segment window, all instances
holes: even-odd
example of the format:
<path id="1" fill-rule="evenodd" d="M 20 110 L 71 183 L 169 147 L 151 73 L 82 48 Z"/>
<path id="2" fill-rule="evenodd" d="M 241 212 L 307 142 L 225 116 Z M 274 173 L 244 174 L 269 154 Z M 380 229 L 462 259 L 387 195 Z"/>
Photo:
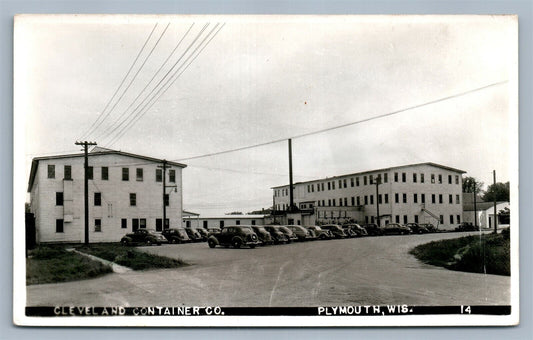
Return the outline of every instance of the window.
<path id="1" fill-rule="evenodd" d="M 256 220 L 253 220 L 251 221 L 252 225 L 256 225 Z"/>
<path id="2" fill-rule="evenodd" d="M 408 219 L 407 215 L 403 215 L 403 223 L 406 224 L 408 223 Z"/>
<path id="3" fill-rule="evenodd" d="M 321 183 L 321 191 L 324 191 L 324 183 Z"/>
<path id="4" fill-rule="evenodd" d="M 63 192 L 56 192 L 56 206 L 63 206 Z"/>
<path id="5" fill-rule="evenodd" d="M 351 177 L 350 182 L 351 187 L 354 187 L 354 178 L 352 178 Z"/>
<path id="6" fill-rule="evenodd" d="M 99 192 L 95 192 L 94 195 L 94 205 L 97 206 L 101 206 L 101 193 Z"/>
<path id="7" fill-rule="evenodd" d="M 442 224 L 444 223 L 444 219 L 443 215 L 440 215 L 439 221 L 441 225 Z"/>
<path id="8" fill-rule="evenodd" d="M 384 183 L 387 183 L 388 181 L 388 173 L 384 173 Z"/>
<path id="9" fill-rule="evenodd" d="M 122 180 L 125 181 L 129 181 L 129 168 L 122 168 Z"/>
<path id="10" fill-rule="evenodd" d="M 420 175 L 420 183 L 424 183 L 424 175 L 422 172 Z"/>
<path id="11" fill-rule="evenodd" d="M 448 184 L 452 184 L 452 175 L 448 175 Z M 453 219 L 453 216 L 452 217 Z"/>
<path id="12" fill-rule="evenodd" d="M 165 194 L 164 196 L 164 200 L 165 206 L 169 206 L 169 194 Z"/>
<path id="13" fill-rule="evenodd" d="M 331 190 L 331 182 L 328 182 L 328 190 Z"/>
<path id="14" fill-rule="evenodd" d="M 441 194 L 439 194 L 439 204 L 442 204 L 443 202 L 443 195 Z"/>
<path id="15" fill-rule="evenodd" d="M 87 168 L 87 179 L 89 180 L 93 180 L 93 168 L 94 167 L 90 166 L 88 167 Z"/>
<path id="16" fill-rule="evenodd" d="M 421 194 L 421 203 L 425 204 L 425 194 Z"/>
<path id="17" fill-rule="evenodd" d="M 314 184 L 312 184 L 311 187 L 311 191 L 314 192 L 315 191 L 314 188 Z"/>
<path id="18" fill-rule="evenodd" d="M 345 196 L 344 201 L 344 205 L 347 206 L 348 204 L 347 203 L 347 199 Z"/>
<path id="19" fill-rule="evenodd" d="M 382 204 L 382 194 L 379 194 L 378 197 L 378 204 Z"/>
<path id="20" fill-rule="evenodd" d="M 317 192 L 320 192 L 320 187 L 321 183 L 317 183 Z"/>
<path id="21" fill-rule="evenodd" d="M 457 194 L 456 197 L 456 204 L 460 204 L 460 195 Z"/>
<path id="22" fill-rule="evenodd" d="M 175 170 L 171 169 L 169 171 L 169 182 L 174 183 L 176 182 L 176 174 Z"/>
<path id="23" fill-rule="evenodd" d="M 455 216 L 457 217 L 457 223 L 461 223 L 461 220 L 460 215 Z"/>
<path id="24" fill-rule="evenodd" d="M 347 188 L 347 182 L 345 178 L 343 181 L 343 187 L 346 188 Z"/>
<path id="25" fill-rule="evenodd" d="M 357 202 L 357 206 L 361 205 L 360 204 L 360 196 L 357 196 L 356 200 Z"/>
<path id="26" fill-rule="evenodd" d="M 388 194 L 385 194 L 384 197 L 384 203 L 387 204 L 389 203 L 389 198 Z"/>
<path id="27" fill-rule="evenodd" d="M 374 180 L 373 175 L 369 175 L 369 182 L 372 186 L 374 184 Z"/>
<path id="28" fill-rule="evenodd" d="M 365 223 L 369 224 L 367 223 L 369 223 L 369 219 L 368 216 L 365 216 Z"/>
<path id="29" fill-rule="evenodd" d="M 48 165 L 47 168 L 47 177 L 50 179 L 54 179 L 55 177 L 55 165 Z"/>
<path id="30" fill-rule="evenodd" d="M 434 194 L 432 194 L 432 204 L 435 204 L 436 202 L 436 195 Z"/>
<path id="31" fill-rule="evenodd" d="M 333 206 L 336 206 L 336 200 L 334 199 L 332 199 L 332 202 Z"/>
<path id="32" fill-rule="evenodd" d="M 418 196 L 415 192 L 415 194 L 413 194 L 413 201 L 414 203 L 418 203 L 418 198 L 417 200 Z"/>
<path id="33" fill-rule="evenodd" d="M 451 193 L 449 196 L 449 204 L 453 204 L 453 196 Z"/>
<path id="34" fill-rule="evenodd" d="M 394 182 L 398 182 L 398 174 L 396 171 L 394 174 Z"/>
<path id="35" fill-rule="evenodd" d="M 356 186 L 358 187 L 360 185 L 359 178 L 360 177 L 356 177 Z"/>
<path id="36" fill-rule="evenodd" d="M 406 172 L 402 173 L 402 182 L 404 182 L 405 184 L 406 180 L 406 173 L 404 173 Z"/>
<path id="37" fill-rule="evenodd" d="M 130 206 L 136 206 L 136 193 L 131 193 L 129 194 L 130 198 Z"/>
<path id="38" fill-rule="evenodd" d="M 310 185 L 307 185 L 307 191 L 309 194 L 310 190 Z"/>
<path id="39" fill-rule="evenodd" d="M 452 215 L 450 215 L 450 224 L 454 224 L 454 216 Z"/>
<path id="40" fill-rule="evenodd" d="M 455 175 L 455 184 L 457 184 L 458 186 L 459 182 L 459 176 L 457 175 Z"/>
<path id="41" fill-rule="evenodd" d="M 63 233 L 64 231 L 64 226 L 63 219 L 56 219 L 56 233 Z"/>
<path id="42" fill-rule="evenodd" d="M 331 182 L 332 186 L 332 190 L 335 190 L 335 182 L 333 181 Z"/>
<path id="43" fill-rule="evenodd" d="M 374 216 L 371 216 L 371 223 L 374 223 Z"/>
<path id="44" fill-rule="evenodd" d="M 319 199 L 318 204 L 319 208 L 321 205 L 321 201 Z"/>
<path id="45" fill-rule="evenodd" d="M 403 195 L 403 203 L 407 203 L 407 195 L 405 192 Z"/>
<path id="46" fill-rule="evenodd" d="M 340 189 L 343 187 L 342 180 L 340 179 L 338 180 L 339 188 Z"/>
<path id="47" fill-rule="evenodd" d="M 72 170 L 71 165 L 65 165 L 64 168 L 64 179 L 67 180 L 72 180 Z"/>
<path id="48" fill-rule="evenodd" d="M 137 168 L 136 171 L 136 180 L 139 181 L 143 181 L 143 168 Z"/>
<path id="49" fill-rule="evenodd" d="M 395 203 L 399 203 L 399 194 L 397 193 L 395 193 Z"/>
<path id="50" fill-rule="evenodd" d="M 355 197 L 351 197 L 351 205 L 354 206 L 355 206 Z"/>
<path id="51" fill-rule="evenodd" d="M 328 199 L 328 206 L 331 206 L 331 199 Z"/>
<path id="52" fill-rule="evenodd" d="M 416 183 L 417 181 L 417 174 L 415 173 L 413 173 L 413 183 Z"/>
<path id="53" fill-rule="evenodd" d="M 121 220 L 121 228 L 123 229 L 127 229 L 127 219 L 123 218 Z"/>
<path id="54" fill-rule="evenodd" d="M 395 216 L 395 221 L 396 223 L 400 223 L 400 216 L 398 215 Z"/>
<path id="55" fill-rule="evenodd" d="M 102 167 L 101 170 L 101 179 L 104 180 L 108 180 L 109 176 L 109 171 L 108 167 Z"/>
<path id="56" fill-rule="evenodd" d="M 97 232 L 101 232 L 101 219 L 95 219 L 95 226 L 94 231 Z"/>
<path id="57" fill-rule="evenodd" d="M 156 169 L 156 182 L 162 182 L 162 169 Z"/>
<path id="58" fill-rule="evenodd" d="M 322 206 L 325 206 L 325 200 L 322 200 Z"/>
<path id="59" fill-rule="evenodd" d="M 441 184 L 442 184 L 442 176 L 440 173 L 438 176 L 438 183 Z"/>
<path id="60" fill-rule="evenodd" d="M 414 221 L 415 223 L 419 223 L 418 215 L 414 215 Z"/>
<path id="61" fill-rule="evenodd" d="M 363 184 L 366 185 L 367 185 L 367 176 L 363 176 Z"/>
<path id="62" fill-rule="evenodd" d="M 224 222 L 225 221 L 221 220 L 219 222 L 219 227 L 222 228 L 224 227 Z"/>
<path id="63" fill-rule="evenodd" d="M 368 205 L 368 196 L 365 195 L 364 198 L 364 205 Z"/>
<path id="64" fill-rule="evenodd" d="M 374 203 L 373 195 L 370 195 L 370 204 L 373 205 Z"/>
<path id="65" fill-rule="evenodd" d="M 162 220 L 161 218 L 157 218 L 156 221 L 156 231 L 160 231 L 158 232 L 162 231 Z"/>
<path id="66" fill-rule="evenodd" d="M 343 206 L 343 202 L 342 198 L 339 198 L 339 206 Z"/>
<path id="67" fill-rule="evenodd" d="M 236 220 L 236 225 L 240 225 L 240 220 Z"/>
<path id="68" fill-rule="evenodd" d="M 140 220 L 139 218 L 140 226 L 138 226 L 142 229 L 146 229 L 146 219 L 142 218 Z"/>
<path id="69" fill-rule="evenodd" d="M 435 183 L 435 175 L 433 174 L 431 174 L 431 183 Z"/>

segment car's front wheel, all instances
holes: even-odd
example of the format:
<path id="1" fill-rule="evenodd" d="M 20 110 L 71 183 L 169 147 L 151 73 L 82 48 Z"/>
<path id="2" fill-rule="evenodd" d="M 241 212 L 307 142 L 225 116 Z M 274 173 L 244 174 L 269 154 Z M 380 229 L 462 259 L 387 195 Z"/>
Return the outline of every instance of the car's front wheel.
<path id="1" fill-rule="evenodd" d="M 214 248 L 216 247 L 216 243 L 213 239 L 209 239 L 208 242 L 208 244 L 210 248 Z"/>
<path id="2" fill-rule="evenodd" d="M 253 249 L 257 246 L 255 244 L 251 244 L 248 246 L 252 249 Z"/>
<path id="3" fill-rule="evenodd" d="M 233 238 L 232 244 L 234 248 L 240 248 L 242 244 L 242 240 L 239 238 L 235 238 L 234 240 Z"/>

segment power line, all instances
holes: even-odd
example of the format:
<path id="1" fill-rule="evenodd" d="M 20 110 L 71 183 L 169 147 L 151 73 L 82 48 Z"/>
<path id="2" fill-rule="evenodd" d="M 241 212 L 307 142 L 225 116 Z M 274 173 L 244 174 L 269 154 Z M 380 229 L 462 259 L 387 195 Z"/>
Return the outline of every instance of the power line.
<path id="1" fill-rule="evenodd" d="M 135 80 L 137 76 L 144 66 L 150 57 L 169 27 L 170 23 L 169 22 L 154 45 L 135 74 L 132 78 L 128 85 L 122 93 L 118 100 L 115 103 L 111 109 L 110 112 L 112 112 L 116 106 L 120 101 L 131 86 Z M 98 136 L 102 136 L 101 132 L 100 134 L 95 135 Z"/>
<path id="2" fill-rule="evenodd" d="M 171 161 L 179 162 L 183 161 L 208 157 L 245 150 L 268 145 L 283 142 L 289 139 L 294 139 L 306 137 L 311 135 L 318 134 L 354 125 L 391 116 L 411 110 L 459 97 L 491 87 L 503 84 L 509 82 L 505 80 L 463 92 L 424 103 L 413 106 L 403 109 L 376 116 L 340 125 L 293 136 L 274 140 L 262 143 L 242 147 L 216 152 L 190 157 L 173 160 Z"/>
<path id="3" fill-rule="evenodd" d="M 106 110 L 115 97 L 119 90 L 122 86 L 139 58 L 151 37 L 156 28 L 159 23 L 156 23 L 141 49 L 138 53 L 135 59 L 130 67 L 128 71 L 115 91 L 113 95 L 107 103 L 104 108 L 101 115 L 95 120 L 88 130 L 84 133 L 82 138 L 80 140 L 86 139 L 84 138 L 95 130 L 105 119 L 109 113 L 105 114 Z M 100 123 L 95 127 L 100 118 L 104 117 Z"/>
<path id="4" fill-rule="evenodd" d="M 167 72 L 159 81 L 150 92 L 135 108 L 124 120 L 109 133 L 109 136 L 119 129 L 120 129 L 123 124 L 131 117 L 139 114 L 139 112 L 135 113 L 143 103 L 145 103 L 147 99 L 152 100 L 157 94 L 153 96 L 152 95 L 154 92 L 167 77 L 183 58 L 205 30 L 208 27 L 209 23 L 206 23 L 194 39 L 185 50 L 179 58 L 174 64 Z M 109 139 L 112 141 L 115 138 L 113 137 Z M 116 137 L 120 132 L 114 136 Z M 143 107 L 141 111 L 145 108 Z"/>
<path id="5" fill-rule="evenodd" d="M 194 22 L 185 33 L 178 43 L 176 45 L 172 51 L 156 72 L 154 74 L 150 80 L 146 85 L 139 93 L 136 97 L 130 104 L 122 113 L 112 124 L 107 127 L 103 133 L 104 134 L 119 121 L 123 118 L 130 108 L 131 108 L 144 92 L 153 81 L 162 69 L 167 63 L 168 61 L 173 55 L 177 49 L 181 44 L 190 31 L 194 25 Z"/>
<path id="6" fill-rule="evenodd" d="M 174 83 L 188 68 L 194 61 L 210 43 L 213 39 L 220 31 L 224 27 L 224 23 L 210 38 L 208 37 L 213 33 L 219 24 L 217 24 L 208 34 L 204 39 L 189 56 L 184 63 L 187 63 L 188 59 L 192 58 L 181 72 L 176 76 L 176 74 L 183 66 L 177 69 L 173 76 L 167 80 L 167 85 L 170 81 L 170 83 L 159 95 L 157 94 L 155 100 L 151 103 L 147 103 L 148 107 L 142 109 L 138 116 L 133 118 L 128 125 L 131 126 L 137 122 L 157 101 Z M 127 131 L 127 127 L 111 142 L 111 146 L 118 141 Z M 204 45 L 204 42 L 209 38 L 209 40 Z M 196 53 L 200 46 L 201 49 Z M 162 87 L 158 92 L 159 92 L 164 88 Z M 141 111 L 144 110 L 144 112 Z"/>

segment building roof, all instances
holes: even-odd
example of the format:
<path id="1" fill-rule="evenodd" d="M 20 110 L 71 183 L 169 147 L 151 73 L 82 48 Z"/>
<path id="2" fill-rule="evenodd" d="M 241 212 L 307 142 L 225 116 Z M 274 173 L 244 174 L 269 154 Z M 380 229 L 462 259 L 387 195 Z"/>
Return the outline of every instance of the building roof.
<path id="1" fill-rule="evenodd" d="M 183 218 L 185 219 L 189 218 L 198 219 L 247 219 L 245 218 L 252 219 L 259 219 L 269 215 L 259 215 L 253 214 L 255 215 L 228 215 L 208 216 L 202 216 L 188 217 L 184 216 Z"/>
<path id="2" fill-rule="evenodd" d="M 420 163 L 391 167 L 378 169 L 361 172 L 341 175 L 313 180 L 301 182 L 294 183 L 294 185 L 299 184 L 303 184 L 326 180 L 330 180 L 340 178 L 351 176 L 362 175 L 368 173 L 380 172 L 397 169 L 411 167 L 415 166 L 428 165 L 460 173 L 466 173 L 466 171 L 446 166 L 435 163 L 429 162 Z M 272 187 L 270 189 L 275 189 L 285 187 L 289 185 L 288 184 Z"/>
<path id="3" fill-rule="evenodd" d="M 476 210 L 477 211 L 482 211 L 490 209 L 494 207 L 494 202 L 476 202 L 476 206 L 474 210 L 474 205 L 473 203 L 467 203 L 463 204 L 463 211 L 472 211 Z M 499 201 L 495 203 L 498 205 L 504 203 L 510 203 L 508 202 L 503 201 Z"/>
<path id="4" fill-rule="evenodd" d="M 119 155 L 135 158 L 151 162 L 158 163 L 162 163 L 163 160 L 151 157 L 119 151 L 100 147 L 94 147 L 88 154 L 89 157 L 114 154 Z M 73 158 L 84 157 L 84 153 L 78 153 L 74 154 L 66 154 L 50 156 L 38 157 L 33 158 L 31 168 L 28 187 L 28 192 L 30 192 L 33 185 L 36 174 L 38 169 L 39 161 L 44 160 L 56 159 Z M 182 168 L 184 168 L 188 165 L 171 161 L 167 161 L 167 164 Z"/>

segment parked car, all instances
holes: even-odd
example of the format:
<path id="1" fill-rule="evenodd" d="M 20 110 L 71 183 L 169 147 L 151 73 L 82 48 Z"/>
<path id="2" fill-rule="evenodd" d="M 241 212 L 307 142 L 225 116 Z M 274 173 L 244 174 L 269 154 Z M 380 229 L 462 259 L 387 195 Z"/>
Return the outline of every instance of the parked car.
<path id="1" fill-rule="evenodd" d="M 384 235 L 397 234 L 402 235 L 411 234 L 412 230 L 408 227 L 396 223 L 392 223 L 382 227 L 383 233 Z"/>
<path id="2" fill-rule="evenodd" d="M 350 229 L 355 233 L 357 237 L 366 236 L 368 236 L 368 234 L 365 228 L 362 227 L 358 224 L 350 224 L 345 226 L 352 228 Z"/>
<path id="3" fill-rule="evenodd" d="M 283 233 L 287 237 L 288 241 L 288 243 L 299 240 L 298 239 L 298 238 L 290 229 L 285 226 L 274 226 Z"/>
<path id="4" fill-rule="evenodd" d="M 427 223 L 425 224 L 420 224 L 420 226 L 422 226 L 426 228 L 430 233 L 434 233 L 439 231 L 433 224 Z"/>
<path id="5" fill-rule="evenodd" d="M 207 230 L 209 234 L 213 233 L 217 233 L 221 232 L 221 228 L 217 227 L 208 227 Z"/>
<path id="6" fill-rule="evenodd" d="M 333 236 L 329 230 L 323 229 L 319 226 L 308 226 L 307 229 L 313 232 L 315 232 L 314 233 L 318 239 L 323 240 L 329 239 L 333 238 Z"/>
<path id="7" fill-rule="evenodd" d="M 192 242 L 199 242 L 203 241 L 201 234 L 195 229 L 191 227 L 186 227 L 185 230 Z"/>
<path id="8" fill-rule="evenodd" d="M 343 238 L 347 237 L 347 236 L 344 231 L 339 225 L 333 224 L 329 224 L 327 225 L 322 225 L 321 228 L 324 229 L 329 230 L 332 234 L 334 238 Z"/>
<path id="9" fill-rule="evenodd" d="M 316 239 L 316 236 L 311 235 L 310 231 L 303 227 L 298 225 L 287 225 L 286 227 L 292 231 L 299 241 L 303 241 L 312 240 Z"/>
<path id="10" fill-rule="evenodd" d="M 276 227 L 278 226 L 267 225 L 269 226 L 264 226 L 265 230 L 266 230 L 270 233 L 273 240 L 275 244 L 286 243 L 289 241 L 286 235 L 277 228 Z"/>
<path id="11" fill-rule="evenodd" d="M 472 223 L 468 222 L 464 222 L 460 224 L 455 228 L 455 231 L 462 231 L 460 232 L 469 231 L 479 231 L 479 227 L 478 226 L 474 226 Z"/>
<path id="12" fill-rule="evenodd" d="M 208 237 L 209 233 L 206 229 L 202 227 L 199 227 L 195 229 L 200 235 L 202 239 L 202 241 L 206 241 Z"/>
<path id="13" fill-rule="evenodd" d="M 413 233 L 418 234 L 429 233 L 429 230 L 424 226 L 417 223 L 407 223 L 405 226 L 410 228 L 411 229 Z"/>
<path id="14" fill-rule="evenodd" d="M 145 229 L 138 229 L 133 232 L 129 233 L 122 237 L 120 242 L 124 245 L 128 245 L 141 244 L 151 245 L 155 244 L 160 245 L 163 243 L 168 243 L 167 239 L 160 233 L 153 231 Z"/>
<path id="15" fill-rule="evenodd" d="M 366 230 L 368 235 L 374 236 L 378 236 L 383 235 L 383 228 L 379 227 L 377 224 L 373 223 L 368 223 L 370 224 L 366 224 L 363 226 L 365 230 Z"/>
<path id="16" fill-rule="evenodd" d="M 275 243 L 270 233 L 262 226 L 252 226 L 253 231 L 255 232 L 258 237 L 258 238 L 262 245 L 267 245 Z"/>
<path id="17" fill-rule="evenodd" d="M 171 229 L 166 229 L 162 231 L 162 235 L 167 239 L 169 243 L 180 243 L 189 242 L 191 241 L 186 232 L 183 228 L 169 228 Z"/>
<path id="18" fill-rule="evenodd" d="M 220 233 L 215 234 L 211 234 L 208 239 L 208 244 L 210 248 L 214 248 L 218 245 L 225 246 L 232 246 L 235 248 L 239 248 L 242 246 L 247 246 L 253 249 L 260 244 L 259 238 L 253 230 L 251 226 L 235 225 L 237 226 L 229 226 L 222 229 Z"/>
<path id="19" fill-rule="evenodd" d="M 353 238 L 357 236 L 356 232 L 353 230 L 351 226 L 347 225 L 342 225 L 341 227 L 346 235 L 350 238 Z"/>

